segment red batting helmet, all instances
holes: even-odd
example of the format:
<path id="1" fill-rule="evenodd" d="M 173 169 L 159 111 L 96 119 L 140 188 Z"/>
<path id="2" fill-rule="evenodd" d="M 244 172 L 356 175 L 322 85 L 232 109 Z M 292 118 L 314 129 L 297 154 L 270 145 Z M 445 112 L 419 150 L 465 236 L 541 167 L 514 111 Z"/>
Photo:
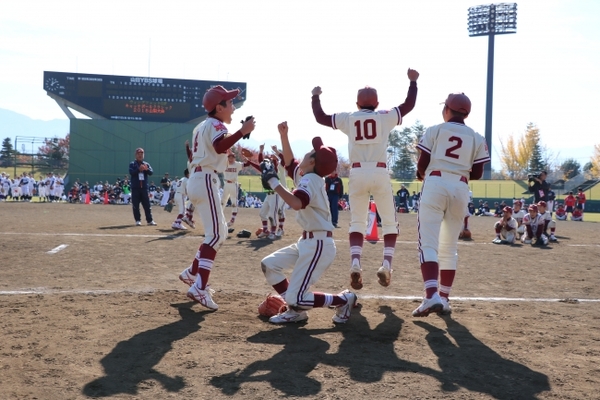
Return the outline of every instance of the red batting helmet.
<path id="1" fill-rule="evenodd" d="M 378 105 L 378 98 L 376 89 L 368 86 L 364 87 L 366 88 L 359 89 L 357 96 L 357 104 L 362 107 L 371 107 L 376 108 Z"/>
<path id="2" fill-rule="evenodd" d="M 450 93 L 444 103 L 449 109 L 465 114 L 469 114 L 471 109 L 471 102 L 469 98 L 463 93 Z"/>
<path id="3" fill-rule="evenodd" d="M 211 112 L 215 110 L 216 106 L 223 101 L 232 99 L 238 96 L 240 92 L 240 89 L 235 89 L 230 91 L 226 90 L 223 86 L 217 85 L 208 90 L 204 95 L 203 100 L 203 106 L 207 112 Z"/>

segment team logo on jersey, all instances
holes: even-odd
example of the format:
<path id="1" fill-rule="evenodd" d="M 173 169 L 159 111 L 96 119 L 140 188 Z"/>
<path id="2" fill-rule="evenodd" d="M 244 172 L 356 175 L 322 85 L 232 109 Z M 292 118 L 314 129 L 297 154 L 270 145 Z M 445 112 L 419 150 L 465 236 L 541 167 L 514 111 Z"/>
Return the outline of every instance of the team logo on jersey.
<path id="1" fill-rule="evenodd" d="M 213 184 L 216 184 L 217 182 L 216 178 L 213 178 Z"/>
<path id="2" fill-rule="evenodd" d="M 213 126 L 216 130 L 220 132 L 223 131 L 226 133 L 227 132 L 227 128 L 225 126 L 222 122 L 218 120 L 213 120 L 216 122 L 213 122 Z"/>

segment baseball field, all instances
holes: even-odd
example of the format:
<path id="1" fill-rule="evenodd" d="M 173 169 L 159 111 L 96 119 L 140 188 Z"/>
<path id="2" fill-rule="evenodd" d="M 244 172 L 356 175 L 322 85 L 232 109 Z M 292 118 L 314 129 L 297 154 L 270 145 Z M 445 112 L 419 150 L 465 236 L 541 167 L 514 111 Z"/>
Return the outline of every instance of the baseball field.
<path id="1" fill-rule="evenodd" d="M 600 375 L 600 231 L 597 222 L 556 221 L 558 242 L 546 247 L 492 245 L 494 217 L 471 217 L 472 240 L 459 242 L 459 268 L 451 296 L 452 316 L 411 317 L 411 312 L 421 302 L 422 284 L 417 251 L 416 214 L 398 214 L 400 226 L 391 285 L 385 289 L 376 283 L 383 250 L 382 242 L 365 243 L 363 256 L 364 288 L 358 292 L 358 303 L 347 325 L 334 326 L 330 309 L 311 310 L 307 323 L 277 326 L 258 316 L 256 307 L 270 290 L 261 271 L 260 260 L 274 250 L 292 243 L 301 235 L 293 210 L 287 212 L 285 235 L 279 240 L 236 238 L 235 233 L 244 228 L 254 232 L 259 225 L 258 209 L 240 209 L 234 232 L 219 251 L 210 280 L 220 309 L 213 313 L 186 299 L 187 288 L 177 276 L 191 262 L 202 239 L 203 227 L 176 232 L 169 228 L 176 215 L 154 207 L 155 226 L 135 227 L 130 206 L 41 203 L 1 203 L 0 208 L 0 398 L 5 399 L 259 399 L 599 399 Z M 349 249 L 347 240 L 348 212 L 342 212 L 334 236 L 338 251 L 336 259 L 314 290 L 335 293 L 348 287 Z"/>

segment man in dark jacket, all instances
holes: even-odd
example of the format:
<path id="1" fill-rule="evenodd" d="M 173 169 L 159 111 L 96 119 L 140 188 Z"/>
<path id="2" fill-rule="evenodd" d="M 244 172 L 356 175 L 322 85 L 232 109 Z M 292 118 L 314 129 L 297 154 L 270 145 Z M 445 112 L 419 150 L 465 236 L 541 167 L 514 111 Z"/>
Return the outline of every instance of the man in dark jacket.
<path id="1" fill-rule="evenodd" d="M 334 172 L 325 178 L 326 189 L 330 205 L 330 210 L 332 218 L 332 223 L 334 227 L 338 228 L 338 203 L 340 198 L 343 194 L 343 182 L 336 172 Z"/>
<path id="2" fill-rule="evenodd" d="M 534 198 L 534 204 L 536 204 L 540 201 L 544 201 L 547 202 L 548 200 L 547 196 L 550 189 L 550 185 L 546 181 L 547 174 L 546 171 L 541 171 L 540 175 L 534 176 L 530 176 L 529 181 L 529 191 L 533 194 Z"/>
<path id="3" fill-rule="evenodd" d="M 129 164 L 129 173 L 131 176 L 131 194 L 133 213 L 137 226 L 141 226 L 141 216 L 139 206 L 141 201 L 145 213 L 146 219 L 148 225 L 156 225 L 152 216 L 150 202 L 148 194 L 148 177 L 154 173 L 149 163 L 143 161 L 144 157 L 144 150 L 141 148 L 137 148 L 135 154 L 135 160 Z"/>

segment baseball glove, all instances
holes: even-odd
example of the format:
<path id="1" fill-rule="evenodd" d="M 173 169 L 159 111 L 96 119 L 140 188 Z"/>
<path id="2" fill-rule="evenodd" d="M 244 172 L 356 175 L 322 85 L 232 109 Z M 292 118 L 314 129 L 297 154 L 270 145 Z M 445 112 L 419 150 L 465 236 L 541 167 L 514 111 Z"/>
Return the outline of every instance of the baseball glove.
<path id="1" fill-rule="evenodd" d="M 242 124 L 247 121 L 251 119 L 254 116 L 247 116 L 246 119 L 241 121 Z M 250 135 L 251 132 L 243 136 L 243 139 L 249 139 Z"/>
<path id="2" fill-rule="evenodd" d="M 241 154 L 245 157 L 249 159 L 251 159 L 253 156 L 253 152 L 247 149 L 243 148 L 241 150 Z"/>
<path id="3" fill-rule="evenodd" d="M 262 173 L 261 176 L 261 181 L 264 189 L 271 191 L 272 189 L 268 182 L 272 178 L 279 178 L 275 170 L 273 163 L 268 159 L 264 159 L 260 165 Z"/>
<path id="4" fill-rule="evenodd" d="M 286 304 L 282 297 L 278 295 L 268 294 L 264 301 L 258 306 L 258 312 L 261 316 L 270 317 L 278 314 L 282 308 L 286 306 Z"/>

